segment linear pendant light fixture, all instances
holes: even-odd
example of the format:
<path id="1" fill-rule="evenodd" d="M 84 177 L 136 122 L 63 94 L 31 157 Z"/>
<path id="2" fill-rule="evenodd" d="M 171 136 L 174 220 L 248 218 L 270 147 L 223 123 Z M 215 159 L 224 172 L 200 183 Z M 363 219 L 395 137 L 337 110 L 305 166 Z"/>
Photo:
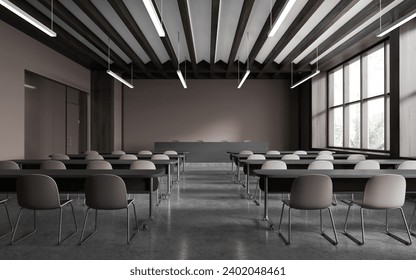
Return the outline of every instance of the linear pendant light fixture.
<path id="1" fill-rule="evenodd" d="M 125 85 L 130 88 L 133 89 L 134 87 L 132 82 L 133 78 L 133 62 L 131 62 L 131 83 L 130 83 L 125 80 L 120 76 L 114 72 L 110 70 L 110 40 L 109 38 L 108 49 L 108 68 L 107 73 Z"/>
<path id="2" fill-rule="evenodd" d="M 287 0 L 283 9 L 274 25 L 271 29 L 268 35 L 268 37 L 273 37 L 283 22 L 286 17 L 287 16 L 294 5 L 296 1 L 297 0 Z M 271 24 L 271 21 L 270 22 Z"/>
<path id="3" fill-rule="evenodd" d="M 246 62 L 247 68 L 246 66 L 246 71 L 237 88 L 238 89 L 240 89 L 244 83 L 245 81 L 248 77 L 250 73 L 249 66 L 249 51 L 248 53 L 249 45 L 249 34 L 247 31 L 247 41 L 246 48 L 247 58 Z M 239 63 L 240 59 L 238 59 L 238 79 L 239 77 Z"/>
<path id="4" fill-rule="evenodd" d="M 155 27 L 159 36 L 161 37 L 165 37 L 165 31 L 164 31 L 162 23 L 157 14 L 156 9 L 153 4 L 152 0 L 142 0 L 153 23 L 153 24 Z M 162 3 L 162 15 L 163 13 L 163 1 Z"/>
<path id="5" fill-rule="evenodd" d="M 56 37 L 57 33 L 55 32 L 50 28 L 46 26 L 36 19 L 15 5 L 11 2 L 7 0 L 0 0 L 0 5 L 1 5 L 18 16 L 25 20 L 31 24 L 51 37 Z M 53 2 L 52 0 L 51 7 L 51 27 L 53 27 Z"/>
<path id="6" fill-rule="evenodd" d="M 377 34 L 377 37 L 382 37 L 389 33 L 395 29 L 403 25 L 411 20 L 416 17 L 416 9 L 412 11 L 411 11 L 401 18 L 393 22 L 392 24 L 388 25 L 384 31 L 381 31 L 381 27 L 380 29 L 380 33 Z M 381 23 L 381 16 L 380 18 L 380 25 Z"/>
<path id="7" fill-rule="evenodd" d="M 180 69 L 180 43 L 180 34 L 178 31 L 178 63 L 178 67 L 177 74 L 181 82 L 184 89 L 187 89 L 186 78 L 186 76 L 184 77 Z M 186 56 L 185 58 L 185 75 L 186 75 Z"/>
<path id="8" fill-rule="evenodd" d="M 314 77 L 320 73 L 318 62 L 318 60 L 316 64 L 316 69 L 313 70 L 311 74 L 301 80 L 295 84 L 293 84 L 293 61 L 291 64 L 291 85 L 292 83 L 291 89 L 292 89 L 298 86 L 308 80 Z M 316 50 L 317 57 L 318 59 L 318 47 Z"/>

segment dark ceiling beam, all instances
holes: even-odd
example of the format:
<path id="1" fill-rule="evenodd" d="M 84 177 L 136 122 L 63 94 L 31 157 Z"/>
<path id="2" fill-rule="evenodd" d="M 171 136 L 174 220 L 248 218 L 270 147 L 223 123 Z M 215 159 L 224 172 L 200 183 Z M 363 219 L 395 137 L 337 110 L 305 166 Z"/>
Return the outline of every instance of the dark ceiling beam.
<path id="1" fill-rule="evenodd" d="M 30 36 L 41 42 L 43 44 L 57 51 L 63 55 L 89 69 L 93 67 L 99 68 L 100 67 L 106 67 L 106 62 L 99 56 L 84 45 L 79 43 L 78 40 L 58 25 L 54 24 L 54 30 L 57 34 L 57 37 L 53 38 L 48 36 L 14 14 L 10 17 L 14 26 L 14 22 L 24 30 L 26 34 L 30 34 Z M 50 19 L 27 2 L 23 1 L 11 0 L 14 4 L 47 26 L 50 26 Z"/>
<path id="2" fill-rule="evenodd" d="M 274 60 L 299 31 L 305 24 L 309 19 L 319 8 L 324 1 L 325 0 L 318 0 L 314 1 L 308 1 L 301 11 L 292 23 L 279 41 L 268 55 L 263 63 L 263 68 L 257 76 L 258 79 L 272 63 Z"/>
<path id="3" fill-rule="evenodd" d="M 186 40 L 192 66 L 194 77 L 194 78 L 198 78 L 197 66 L 196 59 L 195 49 L 191 25 L 191 21 L 190 16 L 188 11 L 189 9 L 188 5 L 187 0 L 177 0 L 178 5 L 182 22 Z"/>
<path id="4" fill-rule="evenodd" d="M 58 1 L 54 1 L 54 14 L 62 20 L 89 42 L 99 50 L 103 53 L 107 55 L 108 51 L 108 45 L 100 39 L 90 30 L 76 17 Z M 120 68 L 125 71 L 130 71 L 129 65 L 122 60 L 112 49 L 110 53 L 112 61 Z M 44 5 L 47 9 L 51 9 L 51 0 L 39 0 L 40 3 Z"/>
<path id="5" fill-rule="evenodd" d="M 163 66 L 160 60 L 138 25 L 131 14 L 128 9 L 122 1 L 116 0 L 108 0 L 109 3 L 123 22 L 143 49 L 149 57 L 158 70 L 163 73 Z"/>
<path id="6" fill-rule="evenodd" d="M 169 56 L 171 62 L 174 67 L 176 67 L 178 64 L 178 60 L 175 52 L 170 39 L 166 28 L 163 21 L 162 20 L 162 25 L 165 32 L 165 37 L 161 37 L 162 42 Z M 161 18 L 161 16 L 159 10 L 157 9 L 157 5 L 155 1 L 156 0 L 152 0 L 153 6 L 154 6 L 159 18 Z"/>
<path id="7" fill-rule="evenodd" d="M 244 34 L 254 3 L 254 0 L 245 0 L 242 8 L 239 20 L 234 38 L 229 57 L 228 62 L 228 70 L 227 68 L 226 78 L 229 78 L 232 67 L 233 69 L 234 62 Z"/>
<path id="8" fill-rule="evenodd" d="M 212 0 L 211 13 L 211 32 L 210 53 L 210 78 L 214 78 L 214 70 L 216 51 L 217 36 L 218 30 L 219 9 L 220 7 L 220 0 Z"/>
<path id="9" fill-rule="evenodd" d="M 126 55 L 130 57 L 130 58 L 148 78 L 152 78 L 152 74 L 148 70 L 143 62 L 134 51 L 107 20 L 99 11 L 90 0 L 73 0 L 77 5 L 85 14 L 89 16 L 94 23 L 105 33 L 109 36 L 109 37 Z"/>
<path id="10" fill-rule="evenodd" d="M 260 33 L 255 43 L 254 44 L 252 49 L 249 55 L 249 65 L 253 64 L 254 61 L 263 46 L 266 41 L 268 37 L 268 33 L 270 32 L 271 28 L 270 17 L 272 18 L 271 22 L 275 24 L 275 22 L 282 11 L 285 5 L 286 1 L 281 0 L 283 1 L 276 1 L 273 7 L 271 12 L 266 20 Z"/>
<path id="11" fill-rule="evenodd" d="M 356 15 L 349 21 L 340 28 L 332 35 L 319 45 L 319 53 L 323 53 L 327 51 L 333 44 L 337 42 L 346 35 L 350 33 L 376 14 L 379 13 L 380 3 L 378 0 L 374 0 Z M 315 50 L 308 55 L 298 63 L 297 68 L 302 68 L 307 67 L 308 64 L 316 58 L 316 54 Z M 392 3 L 394 0 L 385 0 L 381 2 L 383 8 Z"/>
<path id="12" fill-rule="evenodd" d="M 360 1 L 358 0 L 343 0 L 338 3 L 325 17 L 324 19 L 320 21 L 316 27 L 292 50 L 280 64 L 283 71 L 290 71 L 290 65 L 295 58 L 300 54 L 304 52 L 313 42 L 319 38 L 334 24 L 343 16 L 355 5 Z"/>

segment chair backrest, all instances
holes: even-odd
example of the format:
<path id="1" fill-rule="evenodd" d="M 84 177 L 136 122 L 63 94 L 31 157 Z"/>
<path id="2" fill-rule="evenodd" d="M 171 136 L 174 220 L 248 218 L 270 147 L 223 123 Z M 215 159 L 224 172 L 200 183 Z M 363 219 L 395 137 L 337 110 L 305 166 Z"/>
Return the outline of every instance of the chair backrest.
<path id="1" fill-rule="evenodd" d="M 86 169 L 91 170 L 111 170 L 113 169 L 111 164 L 108 162 L 103 160 L 100 160 L 96 161 L 92 161 L 88 162 Z"/>
<path id="2" fill-rule="evenodd" d="M 21 207 L 29 209 L 42 210 L 52 209 L 56 209 L 60 207 L 60 201 L 58 189 L 56 183 L 53 178 L 46 175 L 38 174 L 34 174 L 30 175 L 26 175 L 18 177 L 17 182 L 16 189 L 18 202 Z"/>
<path id="3" fill-rule="evenodd" d="M 127 193 L 126 186 L 123 180 L 119 176 L 108 174 L 102 174 L 98 175 L 94 175 L 87 178 L 85 188 L 85 202 L 88 207 L 95 209 L 111 210 L 112 209 L 122 209 L 127 207 Z"/>
<path id="4" fill-rule="evenodd" d="M 155 170 L 156 168 L 155 164 L 153 162 L 145 160 L 138 160 L 133 162 L 132 162 L 130 166 L 130 169 L 134 169 L 149 170 Z"/>
<path id="5" fill-rule="evenodd" d="M 318 154 L 315 159 L 316 160 L 334 160 L 334 158 L 332 154 Z"/>
<path id="6" fill-rule="evenodd" d="M 86 150 L 84 154 L 87 155 L 93 154 L 98 155 L 99 153 L 97 151 L 93 150 L 87 150 L 87 152 Z"/>
<path id="7" fill-rule="evenodd" d="M 104 159 L 103 156 L 102 156 L 98 154 L 87 154 L 85 158 L 87 160 L 102 160 Z"/>
<path id="8" fill-rule="evenodd" d="M 306 151 L 302 150 L 296 150 L 298 151 L 294 151 L 293 154 L 301 155 L 305 155 L 308 153 Z"/>
<path id="9" fill-rule="evenodd" d="M 251 155 L 246 159 L 251 160 L 264 160 L 266 159 L 264 155 L 260 154 L 253 154 Z"/>
<path id="10" fill-rule="evenodd" d="M 154 154 L 150 151 L 146 150 L 141 150 L 141 152 L 140 150 L 138 154 L 141 155 L 150 155 Z"/>
<path id="11" fill-rule="evenodd" d="M 12 161 L 0 161 L 0 169 L 7 170 L 13 170 L 20 169 L 18 164 L 16 162 Z"/>
<path id="12" fill-rule="evenodd" d="M 270 150 L 266 152 L 266 155 L 280 155 L 280 152 L 276 150 Z"/>
<path id="13" fill-rule="evenodd" d="M 153 160 L 168 160 L 170 159 L 168 155 L 164 154 L 153 154 L 151 158 Z"/>
<path id="14" fill-rule="evenodd" d="M 291 188 L 290 205 L 291 207 L 299 209 L 323 209 L 331 206 L 332 202 L 333 187 L 331 178 L 325 175 L 317 174 L 311 174 L 299 177 L 294 181 Z"/>
<path id="15" fill-rule="evenodd" d="M 347 158 L 347 160 L 366 160 L 366 159 L 365 155 L 359 154 L 351 154 L 353 155 L 349 155 Z"/>
<path id="16" fill-rule="evenodd" d="M 168 155 L 175 155 L 179 154 L 175 151 L 171 150 L 167 150 L 166 152 L 165 150 L 163 154 Z"/>
<path id="17" fill-rule="evenodd" d="M 405 201 L 406 187 L 406 181 L 404 177 L 400 175 L 390 174 L 384 174 L 380 175 L 377 175 L 369 180 L 368 181 L 365 188 L 363 198 L 363 207 L 368 208 L 376 209 L 380 209 L 395 208 L 402 207 Z"/>
<path id="18" fill-rule="evenodd" d="M 416 169 L 416 161 L 412 160 L 407 160 L 409 161 L 405 161 L 400 164 L 397 169 Z"/>
<path id="19" fill-rule="evenodd" d="M 52 160 L 68 160 L 71 158 L 67 155 L 63 154 L 52 154 L 51 157 Z"/>
<path id="20" fill-rule="evenodd" d="M 364 169 L 375 170 L 380 169 L 380 163 L 374 160 L 364 160 L 359 162 L 355 165 L 354 169 Z"/>
<path id="21" fill-rule="evenodd" d="M 269 160 L 262 164 L 261 169 L 267 170 L 282 169 L 287 169 L 287 167 L 286 163 L 280 160 Z"/>
<path id="22" fill-rule="evenodd" d="M 308 169 L 314 169 L 329 170 L 333 170 L 334 168 L 333 163 L 329 161 L 323 160 L 315 160 L 308 165 Z"/>
<path id="23" fill-rule="evenodd" d="M 319 155 L 324 154 L 328 154 L 332 155 L 333 152 L 331 151 L 325 150 L 321 150 L 323 151 L 319 151 L 318 154 Z"/>
<path id="24" fill-rule="evenodd" d="M 111 154 L 114 155 L 121 155 L 126 154 L 124 151 L 120 150 L 114 150 L 114 152 L 113 150 Z"/>
<path id="25" fill-rule="evenodd" d="M 46 160 L 48 161 L 43 161 L 40 166 L 40 169 L 47 170 L 65 170 L 66 168 L 65 164 L 60 161 L 54 160 Z"/>
<path id="26" fill-rule="evenodd" d="M 119 159 L 122 160 L 136 160 L 138 159 L 136 155 L 130 154 L 124 154 L 120 155 Z"/>
<path id="27" fill-rule="evenodd" d="M 281 159 L 284 160 L 298 160 L 300 159 L 299 155 L 295 154 L 285 154 L 287 155 L 283 155 Z"/>
<path id="28" fill-rule="evenodd" d="M 248 158 L 248 156 L 253 154 L 253 152 L 248 150 L 244 150 L 240 151 L 239 155 L 242 156 L 247 156 Z"/>

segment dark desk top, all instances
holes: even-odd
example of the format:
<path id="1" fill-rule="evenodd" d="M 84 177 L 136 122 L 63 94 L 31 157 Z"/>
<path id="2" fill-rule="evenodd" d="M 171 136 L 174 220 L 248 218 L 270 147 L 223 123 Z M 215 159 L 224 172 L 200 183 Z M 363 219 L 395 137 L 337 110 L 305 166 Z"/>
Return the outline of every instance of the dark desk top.
<path id="1" fill-rule="evenodd" d="M 379 162 L 381 166 L 390 166 L 394 167 L 397 165 L 401 164 L 401 163 L 406 160 L 398 159 L 373 159 L 378 162 Z M 288 166 L 291 165 L 303 166 L 304 165 L 306 166 L 315 161 L 316 160 L 310 159 L 301 159 L 299 160 L 284 160 L 284 161 Z M 333 163 L 334 167 L 336 165 L 349 165 L 354 166 L 361 161 L 356 160 L 336 159 L 332 160 L 328 160 Z M 245 159 L 239 161 L 244 164 L 257 165 L 262 165 L 262 164 L 271 159 L 261 160 L 251 160 Z"/>
<path id="2" fill-rule="evenodd" d="M 308 154 L 304 155 L 299 155 L 300 159 L 315 159 L 317 156 L 317 154 Z M 333 154 L 334 159 L 346 159 L 352 154 Z M 279 155 L 266 155 L 264 156 L 268 159 L 281 159 L 284 155 L 285 154 L 281 154 Z M 232 156 L 240 160 L 242 159 L 246 159 L 249 157 L 246 155 L 242 155 L 236 154 Z"/>
<path id="3" fill-rule="evenodd" d="M 296 151 L 292 151 L 282 150 L 284 151 L 279 150 L 279 151 L 281 155 L 288 154 L 292 154 Z M 317 154 L 322 151 L 315 150 L 313 151 L 307 151 L 306 150 L 307 154 L 312 154 L 317 155 Z M 238 155 L 241 151 L 227 151 L 227 153 L 232 154 Z M 266 152 L 262 151 L 260 152 L 252 151 L 253 153 L 258 154 L 266 154 Z M 333 156 L 336 152 L 332 152 Z"/>
<path id="4" fill-rule="evenodd" d="M 100 154 L 105 160 L 114 159 L 119 159 L 120 157 L 120 155 L 108 154 Z M 86 154 L 69 154 L 70 159 L 85 159 Z M 178 152 L 178 155 L 167 155 L 172 159 L 183 158 L 187 152 Z M 137 155 L 138 159 L 149 159 L 153 156 L 151 155 L 139 155 L 136 153 L 126 153 L 129 154 Z M 161 154 L 163 153 L 159 153 L 155 152 L 154 154 Z"/>

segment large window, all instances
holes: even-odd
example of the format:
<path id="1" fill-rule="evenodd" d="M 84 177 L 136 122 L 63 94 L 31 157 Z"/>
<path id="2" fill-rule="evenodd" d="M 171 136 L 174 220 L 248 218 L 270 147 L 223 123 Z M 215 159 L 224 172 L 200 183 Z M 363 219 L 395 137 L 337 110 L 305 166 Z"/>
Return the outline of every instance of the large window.
<path id="1" fill-rule="evenodd" d="M 389 134 L 389 98 L 388 51 L 389 45 L 385 42 L 354 58 L 348 61 L 342 65 L 328 72 L 329 128 L 329 146 L 333 147 L 359 149 L 372 150 L 389 150 L 388 138 Z"/>

